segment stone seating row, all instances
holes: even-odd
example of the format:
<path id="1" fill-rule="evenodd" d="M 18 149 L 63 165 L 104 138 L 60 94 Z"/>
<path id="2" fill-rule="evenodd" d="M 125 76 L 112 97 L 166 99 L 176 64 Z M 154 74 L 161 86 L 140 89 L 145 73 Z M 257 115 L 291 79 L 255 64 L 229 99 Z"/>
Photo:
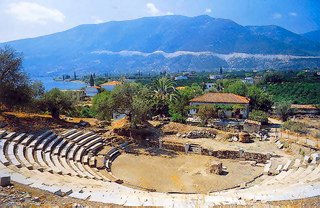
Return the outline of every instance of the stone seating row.
<path id="1" fill-rule="evenodd" d="M 48 131 L 43 134 L 35 138 L 32 136 L 20 135 L 11 142 L 7 139 L 13 139 L 15 134 L 11 133 L 6 134 L 4 140 L 1 140 L 0 146 L 3 151 L 0 151 L 3 156 L 1 162 L 6 165 L 11 164 L 19 168 L 23 166 L 29 169 L 36 169 L 42 171 L 47 171 L 53 173 L 71 175 L 96 179 L 100 180 L 105 179 L 93 171 L 90 166 L 83 166 L 81 163 L 83 155 L 87 152 L 86 148 L 92 148 L 93 144 L 103 141 L 101 138 L 95 139 L 85 147 L 78 146 L 79 148 L 74 149 L 70 158 L 68 159 L 75 160 L 71 162 L 58 156 L 58 155 L 61 150 L 55 151 L 54 147 L 63 148 L 68 151 L 70 142 L 65 142 L 68 144 L 62 145 L 65 143 L 61 137 L 58 137 L 50 131 Z M 24 139 L 33 140 L 24 142 Z M 85 135 L 91 136 L 92 133 Z M 22 144 L 16 144 L 20 142 Z M 67 146 L 67 148 L 63 147 Z"/>
<path id="2" fill-rule="evenodd" d="M 108 151 L 106 155 L 105 166 L 107 171 L 110 172 L 111 172 L 111 168 L 112 162 L 122 153 L 119 150 L 119 149 L 122 150 L 126 148 L 130 143 L 131 142 L 125 142 L 121 144 L 117 147 L 115 147 Z"/>
<path id="3" fill-rule="evenodd" d="M 262 184 L 270 185 L 271 184 L 288 183 L 295 182 L 304 183 L 313 181 L 320 180 L 320 160 L 319 153 L 314 153 L 310 156 L 305 156 L 303 160 L 299 158 L 293 160 L 289 159 L 283 164 L 274 164 L 270 161 L 265 165 L 263 173 L 266 175 L 277 175 L 273 177 L 267 177 L 263 180 Z M 274 167 L 273 169 L 272 171 L 272 167 Z"/>

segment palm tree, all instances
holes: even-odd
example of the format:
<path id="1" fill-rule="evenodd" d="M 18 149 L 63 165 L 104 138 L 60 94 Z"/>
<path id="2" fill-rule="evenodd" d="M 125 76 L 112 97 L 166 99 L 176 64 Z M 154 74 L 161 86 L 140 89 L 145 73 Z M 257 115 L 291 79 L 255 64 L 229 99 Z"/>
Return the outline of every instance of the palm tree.
<path id="1" fill-rule="evenodd" d="M 168 115 L 168 107 L 169 103 L 177 98 L 178 94 L 175 87 L 175 83 L 170 79 L 166 77 L 162 77 L 154 81 L 151 86 L 152 97 L 154 98 L 155 104 L 155 111 L 161 115 Z"/>

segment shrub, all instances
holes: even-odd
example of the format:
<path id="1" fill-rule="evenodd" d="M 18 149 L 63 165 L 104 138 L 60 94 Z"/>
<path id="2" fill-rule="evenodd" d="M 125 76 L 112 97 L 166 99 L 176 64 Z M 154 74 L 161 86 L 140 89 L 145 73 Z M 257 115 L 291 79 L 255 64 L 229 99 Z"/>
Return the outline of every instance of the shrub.
<path id="1" fill-rule="evenodd" d="M 282 128 L 284 129 L 298 133 L 300 133 L 304 134 L 308 133 L 308 130 L 307 125 L 300 122 L 288 121 L 283 123 Z"/>
<path id="2" fill-rule="evenodd" d="M 258 110 L 254 110 L 250 113 L 249 118 L 252 120 L 260 122 L 262 124 L 267 124 L 268 122 L 268 117 L 267 113 L 266 113 L 263 111 Z"/>
<path id="3" fill-rule="evenodd" d="M 186 122 L 186 118 L 182 115 L 179 113 L 173 113 L 171 117 L 171 119 L 173 122 L 177 122 L 184 123 Z"/>
<path id="4" fill-rule="evenodd" d="M 207 124 L 209 119 L 213 118 L 217 118 L 218 116 L 218 110 L 215 106 L 211 105 L 201 105 L 199 108 L 199 110 L 197 114 L 201 120 L 203 124 Z"/>

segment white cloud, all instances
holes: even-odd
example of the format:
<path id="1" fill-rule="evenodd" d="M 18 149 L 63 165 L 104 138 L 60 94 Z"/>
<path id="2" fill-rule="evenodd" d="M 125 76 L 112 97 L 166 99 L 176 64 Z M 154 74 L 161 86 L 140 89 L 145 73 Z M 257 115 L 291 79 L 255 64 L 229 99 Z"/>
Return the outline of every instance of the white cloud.
<path id="1" fill-rule="evenodd" d="M 46 24 L 51 21 L 56 22 L 64 22 L 65 18 L 64 14 L 58 10 L 56 9 L 52 9 L 36 3 L 26 2 L 21 2 L 17 3 L 13 3 L 9 4 L 9 6 L 6 12 L 12 15 L 17 19 L 21 21 L 26 22 L 42 24 Z"/>
<path id="2" fill-rule="evenodd" d="M 151 3 L 147 3 L 146 5 L 147 9 L 147 11 L 150 15 L 154 16 L 167 15 L 174 15 L 174 13 L 170 12 L 164 12 L 157 8 L 155 4 Z"/>
<path id="3" fill-rule="evenodd" d="M 99 24 L 104 22 L 102 19 L 96 16 L 92 16 L 91 19 L 93 20 L 94 24 Z"/>
<path id="4" fill-rule="evenodd" d="M 275 13 L 271 16 L 275 19 L 281 19 L 282 18 L 282 14 L 278 13 Z"/>
<path id="5" fill-rule="evenodd" d="M 205 13 L 211 13 L 212 12 L 211 8 L 206 8 L 205 11 Z"/>
<path id="6" fill-rule="evenodd" d="M 298 15 L 296 12 L 290 12 L 289 14 L 290 16 L 294 16 L 294 17 Z"/>
<path id="7" fill-rule="evenodd" d="M 159 9 L 152 3 L 147 3 L 146 6 L 148 10 L 149 11 L 147 12 L 153 16 L 161 15 L 161 13 Z"/>

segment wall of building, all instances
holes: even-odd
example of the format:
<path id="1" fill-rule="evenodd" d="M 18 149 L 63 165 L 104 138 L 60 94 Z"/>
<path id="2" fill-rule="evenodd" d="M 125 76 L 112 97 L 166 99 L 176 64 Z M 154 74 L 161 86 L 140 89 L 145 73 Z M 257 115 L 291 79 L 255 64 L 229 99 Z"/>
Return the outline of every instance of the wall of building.
<path id="1" fill-rule="evenodd" d="M 242 105 L 246 108 L 240 110 L 240 114 L 242 115 L 242 118 L 248 118 L 249 114 L 249 106 L 248 104 L 244 104 Z M 211 104 L 209 103 L 192 102 L 191 101 L 190 106 L 192 106 L 209 105 Z M 224 113 L 227 118 L 231 118 L 233 113 L 233 111 L 225 110 Z M 190 115 L 193 116 L 196 114 L 197 114 L 198 110 L 196 109 L 190 109 L 189 112 Z M 224 105 L 231 106 L 236 104 L 222 103 L 216 103 L 220 105 Z M 215 105 L 213 102 L 212 105 Z"/>

